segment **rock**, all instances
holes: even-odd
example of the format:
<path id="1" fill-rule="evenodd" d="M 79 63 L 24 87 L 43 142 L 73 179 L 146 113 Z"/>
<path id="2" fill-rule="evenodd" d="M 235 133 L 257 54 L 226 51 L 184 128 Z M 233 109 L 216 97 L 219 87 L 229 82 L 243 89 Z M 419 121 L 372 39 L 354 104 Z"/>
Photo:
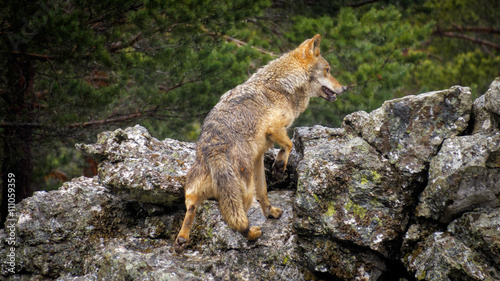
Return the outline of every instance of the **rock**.
<path id="1" fill-rule="evenodd" d="M 500 270 L 500 209 L 487 209 L 479 210 L 464 214 L 463 216 L 451 223 L 448 227 L 448 231 L 453 235 L 457 237 L 465 243 L 468 247 L 473 249 L 486 255 L 488 259 L 496 266 L 497 270 Z"/>
<path id="2" fill-rule="evenodd" d="M 468 247 L 458 239 L 448 233 L 439 232 L 435 232 L 426 239 L 425 242 L 421 243 L 417 249 L 403 259 L 411 272 L 414 272 L 415 277 L 419 280 L 499 280 L 500 276 L 496 270 L 478 253 Z"/>
<path id="3" fill-rule="evenodd" d="M 500 133 L 489 135 L 478 134 L 470 136 L 455 137 L 445 141 L 440 152 L 431 162 L 429 174 L 429 183 L 420 196 L 420 203 L 417 209 L 417 216 L 435 219 L 447 224 L 466 211 L 470 211 L 478 207 L 500 207 L 499 197 L 500 193 Z"/>
<path id="4" fill-rule="evenodd" d="M 31 197 L 24 200 L 16 206 L 18 215 L 16 223 L 16 254 L 17 272 L 29 272 L 55 278 L 64 273 L 79 275 L 84 271 L 85 259 L 92 248 L 90 241 L 99 241 L 101 237 L 120 235 L 120 229 L 117 223 L 123 219 L 123 210 L 120 210 L 119 202 L 106 188 L 99 184 L 97 178 L 89 179 L 82 177 L 66 183 L 58 191 L 44 192 L 37 192 Z M 0 249 L 0 255 L 4 257 L 8 247 L 4 244 Z M 6 268 L 2 267 L 2 275 L 7 275 Z"/>
<path id="5" fill-rule="evenodd" d="M 472 134 L 483 133 L 491 133 L 499 130 L 499 124 L 497 118 L 490 112 L 485 109 L 485 100 L 486 96 L 482 94 L 482 96 L 475 100 L 473 104 L 473 113 L 475 118 L 473 127 Z"/>
<path id="6" fill-rule="evenodd" d="M 358 249 L 349 245 L 343 244 L 324 236 L 304 236 L 300 238 L 298 245 L 298 250 L 306 267 L 317 276 L 321 276 L 321 280 L 378 280 L 381 275 L 388 269 L 384 260 L 373 252 Z"/>
<path id="7" fill-rule="evenodd" d="M 475 118 L 473 128 L 472 134 L 481 133 L 486 134 L 500 131 L 500 78 L 495 79 L 489 87 L 488 91 L 483 95 L 474 101 L 473 106 L 473 113 Z"/>
<path id="8" fill-rule="evenodd" d="M 319 126 L 308 128 L 295 128 L 294 145 L 304 155 L 297 168 L 299 176 L 295 200 L 295 214 L 294 225 L 299 239 L 298 248 L 309 271 L 326 279 L 355 280 L 378 280 L 388 269 L 387 258 L 396 256 L 397 239 L 403 234 L 410 215 L 408 206 L 414 201 L 411 196 L 413 186 L 409 180 L 398 172 L 374 147 L 360 137 L 350 134 L 343 129 L 332 129 Z M 399 269 L 391 267 L 392 274 Z"/>
<path id="9" fill-rule="evenodd" d="M 40 279 L 55 278 L 59 280 L 101 280 L 111 277 L 122 280 L 208 280 L 219 279 L 242 280 L 254 279 L 279 280 L 303 280 L 299 259 L 295 251 L 296 238 L 292 229 L 292 191 L 278 191 L 269 193 L 270 202 L 284 210 L 281 220 L 264 219 L 258 203 L 254 202 L 249 213 L 253 225 L 261 225 L 263 230 L 262 239 L 249 243 L 239 234 L 231 231 L 222 220 L 215 201 L 208 201 L 201 207 L 193 231 L 193 243 L 182 255 L 175 254 L 172 246 L 184 214 L 183 210 L 164 208 L 160 206 L 124 200 L 99 183 L 97 177 L 90 179 L 82 177 L 66 183 L 57 191 L 39 192 L 17 205 L 18 215 L 15 224 L 17 230 L 16 259 L 16 272 L 26 272 Z M 3 239 L 0 245 L 0 256 L 7 256 L 10 246 L 4 243 L 6 234 L 3 229 L 0 234 Z M 7 270 L 7 265 L 3 263 L 0 274 L 18 281 L 19 275 L 11 275 Z"/>
<path id="10" fill-rule="evenodd" d="M 261 212 L 260 206 L 255 199 L 248 213 L 251 226 L 261 226 L 262 235 L 257 241 L 248 241 L 240 234 L 231 230 L 223 220 L 219 212 L 217 201 L 208 201 L 201 207 L 192 230 L 192 241 L 189 246 L 194 250 L 200 252 L 204 255 L 218 258 L 214 265 L 212 272 L 215 278 L 219 278 L 231 280 L 303 280 L 302 267 L 295 249 L 297 238 L 292 227 L 293 217 L 292 191 L 277 191 L 269 193 L 269 201 L 275 206 L 284 211 L 280 219 L 266 219 Z"/>
<path id="11" fill-rule="evenodd" d="M 300 175 L 298 183 L 295 204 L 297 213 L 295 227 L 300 234 L 325 235 L 337 240 L 351 241 L 358 245 L 367 247 L 384 255 L 388 254 L 388 244 L 404 231 L 408 216 L 405 206 L 409 204 L 411 200 L 407 188 L 407 184 L 404 180 L 392 167 L 389 161 L 383 157 L 371 146 L 361 138 L 347 134 L 341 129 L 332 129 L 316 126 L 311 129 L 307 128 L 296 128 L 295 137 L 304 147 L 304 156 L 296 170 Z"/>
<path id="12" fill-rule="evenodd" d="M 470 88 L 455 86 L 447 90 L 432 92 L 414 96 L 409 96 L 384 102 L 381 108 L 375 110 L 369 114 L 365 112 L 359 112 L 346 116 L 343 122 L 343 127 L 359 135 L 386 157 L 394 164 L 397 169 L 406 174 L 413 176 L 424 173 L 429 162 L 437 152 L 444 139 L 457 135 L 464 131 L 468 124 L 472 107 Z"/>
<path id="13" fill-rule="evenodd" d="M 138 125 L 132 128 L 120 129 L 99 134 L 97 143 L 92 145 L 80 144 L 75 145 L 81 152 L 101 162 L 98 169 L 99 178 L 104 185 L 125 198 L 147 203 L 152 203 L 169 205 L 177 201 L 183 201 L 184 195 L 183 186 L 187 172 L 194 162 L 195 154 L 195 144 L 168 139 L 160 141 L 152 137 L 145 128 Z"/>
<path id="14" fill-rule="evenodd" d="M 485 94 L 485 109 L 495 115 L 496 118 L 500 118 L 500 77 L 498 78 L 497 78 L 490 84 L 489 88 Z"/>
<path id="15" fill-rule="evenodd" d="M 193 245 L 196 249 L 213 252 L 229 248 L 232 249 L 248 249 L 262 246 L 272 248 L 283 248 L 292 235 L 293 210 L 292 205 L 292 191 L 287 191 L 282 190 L 269 193 L 269 199 L 272 205 L 282 209 L 283 213 L 280 219 L 268 219 L 263 215 L 259 204 L 254 200 L 248 214 L 251 226 L 261 226 L 262 234 L 262 238 L 255 241 L 248 241 L 239 233 L 231 230 L 227 224 L 223 221 L 218 208 L 218 203 L 212 200 L 208 201 L 202 206 L 203 210 L 199 214 L 200 216 L 196 218 L 196 222 L 194 226 L 192 235 L 197 236 L 207 242 L 209 249 L 202 249 L 197 245 Z"/>

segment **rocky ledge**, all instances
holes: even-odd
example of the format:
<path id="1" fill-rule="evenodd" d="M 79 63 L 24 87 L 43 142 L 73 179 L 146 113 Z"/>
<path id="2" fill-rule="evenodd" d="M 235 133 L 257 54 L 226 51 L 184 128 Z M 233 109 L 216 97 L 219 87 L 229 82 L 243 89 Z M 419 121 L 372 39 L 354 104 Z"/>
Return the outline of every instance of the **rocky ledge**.
<path id="1" fill-rule="evenodd" d="M 186 173 L 194 161 L 194 144 L 168 139 L 161 141 L 154 138 L 142 126 L 101 133 L 96 144 L 78 144 L 77 149 L 99 161 L 98 176 L 91 178 L 80 177 L 64 184 L 58 191 L 39 192 L 17 204 L 15 214 L 0 233 L 1 276 L 7 280 L 347 280 L 500 280 L 500 79 L 496 79 L 486 93 L 473 102 L 469 88 L 456 86 L 449 89 L 387 101 L 372 113 L 356 112 L 346 116 L 341 128 L 311 127 L 295 128 L 294 149 L 285 179 L 275 182 L 268 176 L 270 202 L 285 211 L 279 220 L 266 220 L 255 202 L 249 212 L 251 224 L 262 226 L 263 234 L 256 242 L 249 242 L 233 231 L 222 221 L 215 201 L 208 201 L 199 209 L 188 248 L 181 254 L 173 252 L 173 243 L 184 215 L 183 189 Z M 267 170 L 273 161 L 276 150 L 266 153 Z"/>

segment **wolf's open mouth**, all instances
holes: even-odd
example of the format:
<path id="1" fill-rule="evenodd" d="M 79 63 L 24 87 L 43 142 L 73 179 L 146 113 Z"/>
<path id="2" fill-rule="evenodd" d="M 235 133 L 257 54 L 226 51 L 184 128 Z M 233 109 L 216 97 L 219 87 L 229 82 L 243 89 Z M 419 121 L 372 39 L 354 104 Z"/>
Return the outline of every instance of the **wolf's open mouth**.
<path id="1" fill-rule="evenodd" d="M 322 97 L 326 100 L 330 102 L 334 101 L 338 98 L 336 98 L 336 94 L 328 88 L 324 86 L 322 86 L 322 91 L 326 94 L 328 98 Z"/>

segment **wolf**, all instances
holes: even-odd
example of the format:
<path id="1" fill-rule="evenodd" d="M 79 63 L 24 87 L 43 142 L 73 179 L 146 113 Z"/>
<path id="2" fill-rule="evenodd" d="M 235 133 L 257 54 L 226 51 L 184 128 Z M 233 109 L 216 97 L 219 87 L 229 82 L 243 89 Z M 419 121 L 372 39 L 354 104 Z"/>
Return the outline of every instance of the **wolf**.
<path id="1" fill-rule="evenodd" d="M 304 42 L 295 49 L 270 62 L 250 77 L 247 81 L 222 95 L 219 101 L 206 117 L 197 143 L 195 163 L 188 172 L 185 187 L 185 204 L 187 209 L 183 223 L 174 245 L 176 251 L 183 251 L 189 240 L 189 234 L 198 208 L 206 199 L 217 199 L 222 218 L 234 231 L 238 231 L 249 240 L 256 240 L 262 233 L 259 226 L 250 227 L 247 213 L 255 195 L 265 217 L 278 219 L 282 214 L 282 210 L 271 205 L 268 199 L 264 168 L 264 153 L 276 143 L 281 147 L 272 168 L 274 177 L 280 178 L 285 171 L 292 145 L 291 141 L 287 134 L 287 129 L 292 123 L 307 107 L 311 97 L 320 97 L 330 102 L 334 101 L 347 89 L 330 74 L 330 65 L 320 54 L 321 36 L 318 34 Z"/>

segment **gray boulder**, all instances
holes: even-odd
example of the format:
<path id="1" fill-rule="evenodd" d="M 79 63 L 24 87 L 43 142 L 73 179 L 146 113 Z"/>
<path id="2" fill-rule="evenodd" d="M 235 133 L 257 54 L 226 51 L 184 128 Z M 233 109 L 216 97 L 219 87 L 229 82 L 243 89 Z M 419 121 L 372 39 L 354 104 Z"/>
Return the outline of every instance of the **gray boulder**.
<path id="1" fill-rule="evenodd" d="M 81 177 L 66 183 L 57 191 L 45 192 L 37 192 L 31 197 L 24 200 L 16 206 L 18 216 L 15 224 L 16 230 L 16 271 L 54 278 L 67 273 L 75 275 L 84 273 L 88 258 L 93 249 L 95 244 L 113 237 L 126 235 L 123 223 L 132 222 L 132 218 L 126 217 L 125 205 L 98 182 L 97 178 L 92 179 Z M 0 249 L 0 255 L 4 256 L 9 249 L 8 245 L 3 245 Z M 3 276 L 8 275 L 7 268 L 3 263 L 1 272 Z"/>
<path id="2" fill-rule="evenodd" d="M 500 78 L 496 78 L 490 85 L 486 93 L 474 101 L 473 106 L 474 122 L 472 134 L 481 133 L 486 134 L 500 131 Z"/>
<path id="3" fill-rule="evenodd" d="M 406 207 L 412 199 L 408 195 L 407 184 L 403 177 L 398 174 L 387 159 L 382 156 L 362 138 L 346 134 L 343 129 L 331 129 L 319 126 L 309 128 L 298 128 L 295 132 L 295 139 L 301 142 L 304 148 L 304 156 L 297 169 L 299 177 L 295 199 L 296 212 L 295 227 L 301 235 L 321 235 L 337 240 L 349 241 L 387 255 L 389 250 L 387 243 L 397 238 L 399 234 L 403 232 L 408 219 Z"/>
<path id="4" fill-rule="evenodd" d="M 343 126 L 352 130 L 363 138 L 385 157 L 400 171 L 407 175 L 413 176 L 426 172 L 426 167 L 439 148 L 444 139 L 460 134 L 466 129 L 470 116 L 472 103 L 470 89 L 466 87 L 455 86 L 450 89 L 422 94 L 417 96 L 409 96 L 384 102 L 381 108 L 375 110 L 369 114 L 362 112 L 353 113 L 344 119 Z"/>
<path id="5" fill-rule="evenodd" d="M 417 209 L 417 214 L 422 217 L 432 218 L 444 223 L 448 223 L 466 211 L 471 211 L 478 207 L 498 207 L 500 203 L 498 197 L 500 193 L 500 133 L 489 135 L 478 134 L 470 136 L 455 137 L 445 141 L 439 153 L 431 162 L 429 174 L 429 183 L 420 196 L 420 203 Z"/>
<path id="6" fill-rule="evenodd" d="M 465 214 L 461 217 L 450 224 L 447 230 L 452 234 L 462 240 L 470 248 L 482 253 L 491 264 L 496 265 L 497 270 L 500 269 L 500 209 L 496 208 L 494 209 L 480 209 Z"/>
<path id="7" fill-rule="evenodd" d="M 77 144 L 76 148 L 84 154 L 100 161 L 98 171 L 99 179 L 104 185 L 125 198 L 132 199 L 142 202 L 164 204 L 183 201 L 184 195 L 183 187 L 187 172 L 194 162 L 195 154 L 195 144 L 168 139 L 160 141 L 152 137 L 145 128 L 138 125 L 124 130 L 119 129 L 112 132 L 105 132 L 98 135 L 98 140 L 96 144 Z"/>
<path id="8" fill-rule="evenodd" d="M 407 264 L 410 271 L 414 272 L 415 276 L 418 280 L 433 280 L 437 281 L 446 280 L 499 280 L 500 276 L 496 270 L 482 255 L 468 247 L 466 244 L 450 234 L 445 232 L 436 232 L 431 235 L 410 254 L 405 256 L 404 260 Z"/>
<path id="9" fill-rule="evenodd" d="M 450 223 L 444 231 L 436 231 L 427 236 L 424 229 L 413 224 L 404 239 L 410 238 L 412 232 L 421 242 L 405 255 L 403 261 L 418 280 L 500 280 L 500 231 L 499 227 L 500 221 L 500 209 L 478 209 L 464 214 L 459 218 Z"/>

